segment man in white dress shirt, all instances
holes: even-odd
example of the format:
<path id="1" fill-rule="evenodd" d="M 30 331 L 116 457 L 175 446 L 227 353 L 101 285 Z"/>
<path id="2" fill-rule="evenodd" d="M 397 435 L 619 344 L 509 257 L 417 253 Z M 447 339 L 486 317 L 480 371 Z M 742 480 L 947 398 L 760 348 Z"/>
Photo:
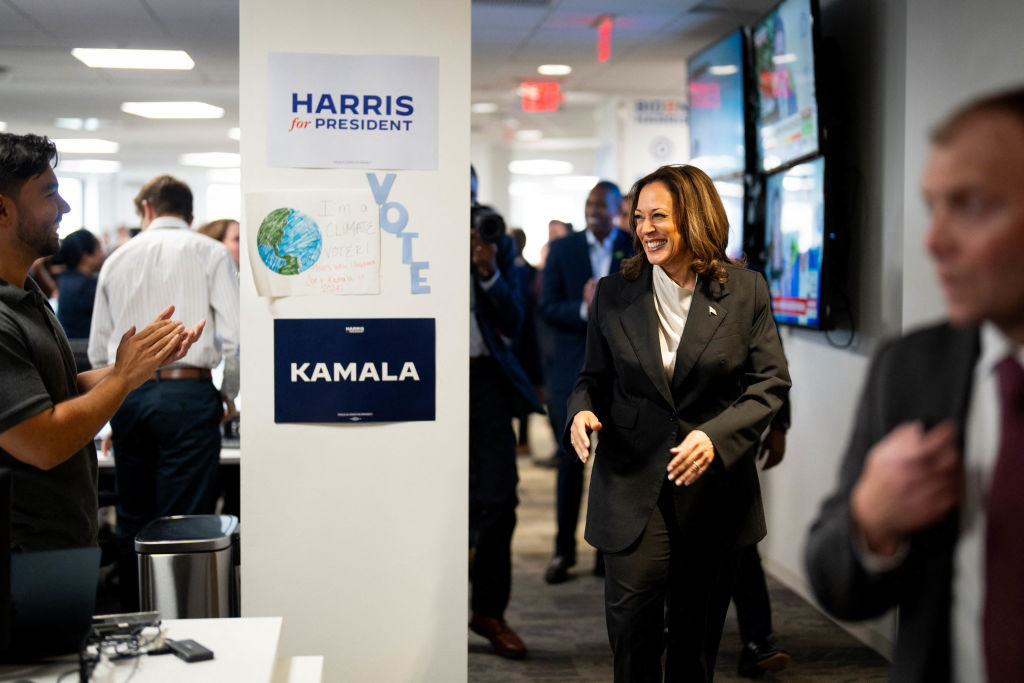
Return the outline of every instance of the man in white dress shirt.
<path id="1" fill-rule="evenodd" d="M 925 241 L 945 295 L 948 322 L 912 333 L 882 349 L 872 365 L 836 491 L 826 502 L 808 537 L 807 564 L 814 591 L 824 607 L 842 619 L 867 619 L 899 606 L 899 623 L 891 673 L 892 681 L 999 683 L 1024 680 L 1024 543 L 1019 539 L 1024 515 L 1024 210 L 1024 87 L 968 103 L 936 130 L 922 185 L 931 218 Z"/>
<path id="2" fill-rule="evenodd" d="M 239 293 L 233 260 L 225 245 L 192 231 L 192 192 L 186 184 L 169 176 L 160 176 L 147 182 L 134 200 L 143 232 L 113 253 L 101 268 L 89 341 L 89 358 L 95 367 L 112 362 L 118 339 L 114 332 L 150 319 L 173 300 L 183 321 L 207 320 L 208 330 L 180 361 L 155 373 L 151 379 L 130 394 L 111 421 L 119 501 L 117 510 L 122 608 L 128 610 L 137 609 L 138 597 L 134 536 L 151 520 L 171 514 L 212 514 L 216 503 L 221 421 L 232 413 L 238 385 Z M 224 380 L 219 391 L 211 382 L 211 371 L 225 358 Z"/>

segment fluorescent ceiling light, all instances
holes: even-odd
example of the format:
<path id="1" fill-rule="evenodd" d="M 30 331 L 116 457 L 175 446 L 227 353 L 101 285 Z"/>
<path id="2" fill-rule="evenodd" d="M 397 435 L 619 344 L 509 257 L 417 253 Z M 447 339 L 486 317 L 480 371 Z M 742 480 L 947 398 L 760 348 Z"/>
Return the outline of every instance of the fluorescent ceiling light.
<path id="1" fill-rule="evenodd" d="M 516 131 L 515 138 L 518 141 L 527 142 L 536 141 L 542 139 L 543 135 L 542 131 L 535 129 L 525 129 Z"/>
<path id="2" fill-rule="evenodd" d="M 471 104 L 471 113 L 482 114 L 494 113 L 498 111 L 498 106 L 496 103 L 488 102 L 480 102 Z"/>
<path id="3" fill-rule="evenodd" d="M 777 65 L 781 64 L 792 63 L 797 61 L 797 55 L 790 53 L 775 55 L 772 57 L 773 63 Z"/>
<path id="4" fill-rule="evenodd" d="M 558 76 L 567 75 L 572 72 L 572 68 L 570 65 L 560 64 L 545 64 L 539 66 L 537 70 L 539 74 L 543 75 Z"/>
<path id="5" fill-rule="evenodd" d="M 726 76 L 736 74 L 739 69 L 737 65 L 729 64 L 727 65 L 714 65 L 709 68 L 709 74 L 716 76 Z"/>
<path id="6" fill-rule="evenodd" d="M 511 161 L 508 165 L 508 169 L 512 174 L 531 175 L 564 175 L 572 173 L 573 167 L 570 162 L 555 160 L 534 159 L 530 160 L 521 160 Z"/>
<path id="7" fill-rule="evenodd" d="M 194 66 L 194 62 L 186 52 L 179 50 L 108 49 L 73 48 L 70 54 L 90 68 L 154 69 L 175 70 L 191 70 Z"/>
<path id="8" fill-rule="evenodd" d="M 179 157 L 179 164 L 186 166 L 198 166 L 214 168 L 234 168 L 240 166 L 240 155 L 237 153 L 210 152 L 206 153 L 188 153 L 184 154 Z"/>
<path id="9" fill-rule="evenodd" d="M 52 140 L 56 145 L 59 152 L 67 154 L 116 154 L 119 150 L 119 143 L 109 140 L 93 138 L 66 138 Z"/>
<path id="10" fill-rule="evenodd" d="M 228 130 L 228 137 L 233 140 L 238 141 L 240 140 L 240 127 L 233 127 Z"/>
<path id="11" fill-rule="evenodd" d="M 55 126 L 69 130 L 81 130 L 92 131 L 97 130 L 100 126 L 100 121 L 96 118 L 70 118 L 60 117 L 55 119 Z"/>
<path id="12" fill-rule="evenodd" d="M 71 160 L 60 160 L 57 170 L 63 173 L 100 174 L 112 174 L 121 171 L 121 162 L 114 160 L 88 159 L 75 159 Z"/>
<path id="13" fill-rule="evenodd" d="M 125 102 L 120 106 L 123 112 L 151 119 L 204 119 L 223 118 L 225 109 L 201 102 Z"/>

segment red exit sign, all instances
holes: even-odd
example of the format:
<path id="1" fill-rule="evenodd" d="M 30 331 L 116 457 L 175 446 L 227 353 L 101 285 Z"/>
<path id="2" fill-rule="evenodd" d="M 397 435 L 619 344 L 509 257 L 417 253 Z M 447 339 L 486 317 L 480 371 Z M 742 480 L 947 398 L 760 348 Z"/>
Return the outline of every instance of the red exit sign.
<path id="1" fill-rule="evenodd" d="M 523 82 L 520 89 L 523 112 L 552 112 L 558 110 L 561 98 L 559 82 Z"/>

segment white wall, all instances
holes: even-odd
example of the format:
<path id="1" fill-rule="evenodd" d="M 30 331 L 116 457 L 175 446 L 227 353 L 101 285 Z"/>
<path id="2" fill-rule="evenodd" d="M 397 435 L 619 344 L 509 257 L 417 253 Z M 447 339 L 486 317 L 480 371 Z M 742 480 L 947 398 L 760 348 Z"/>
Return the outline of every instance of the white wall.
<path id="1" fill-rule="evenodd" d="M 266 68 L 268 51 L 440 56 L 438 171 L 399 171 L 389 199 L 403 203 L 409 214 L 416 259 L 431 262 L 426 275 L 431 294 L 411 296 L 408 267 L 401 263 L 401 240 L 383 232 L 381 241 L 382 293 L 378 296 L 299 297 L 270 300 L 256 296 L 248 263 L 242 263 L 242 391 L 246 398 L 242 475 L 242 607 L 244 616 L 284 615 L 280 656 L 325 654 L 324 681 L 458 681 L 466 679 L 468 351 L 468 255 L 470 1 L 462 0 L 413 3 L 396 0 L 356 3 L 327 0 L 240 0 L 240 79 L 242 182 L 244 192 L 315 187 L 368 187 L 363 171 L 284 169 L 266 167 Z M 437 417 L 435 422 L 347 425 L 276 425 L 273 420 L 273 318 L 432 317 L 437 320 Z M 247 253 L 247 237 L 243 228 L 242 254 Z"/>

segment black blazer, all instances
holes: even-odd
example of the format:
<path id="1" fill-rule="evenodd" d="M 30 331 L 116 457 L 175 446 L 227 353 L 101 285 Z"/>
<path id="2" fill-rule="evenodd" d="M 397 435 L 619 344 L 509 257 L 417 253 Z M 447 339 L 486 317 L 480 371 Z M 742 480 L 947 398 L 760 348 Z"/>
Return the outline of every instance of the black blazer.
<path id="1" fill-rule="evenodd" d="M 580 317 L 583 286 L 593 275 L 586 230 L 572 233 L 551 243 L 543 274 L 543 285 L 540 303 L 541 316 L 552 330 L 553 344 L 551 375 L 546 381 L 553 391 L 564 397 L 572 390 L 584 355 L 587 325 Z M 617 273 L 622 259 L 633 255 L 632 238 L 623 230 L 616 230 L 609 273 Z"/>
<path id="2" fill-rule="evenodd" d="M 884 573 L 868 573 L 858 559 L 849 506 L 850 494 L 861 473 L 868 450 L 898 425 L 907 421 L 921 420 L 927 428 L 947 419 L 954 419 L 960 428 L 961 448 L 974 368 L 980 349 L 978 329 L 942 325 L 919 331 L 883 347 L 876 356 L 868 377 L 840 473 L 838 489 L 826 500 L 808 535 L 805 556 L 810 582 L 822 606 L 839 619 L 862 620 L 879 616 L 894 607 L 900 606 L 898 630 L 890 676 L 892 681 L 940 683 L 950 680 L 950 613 L 953 558 L 957 536 L 958 509 L 939 523 L 911 538 L 908 557 L 898 568 Z"/>
<path id="3" fill-rule="evenodd" d="M 729 547 L 753 544 L 766 533 L 755 461 L 760 436 L 787 395 L 791 380 L 771 311 L 767 285 L 760 273 L 729 265 L 727 284 L 699 279 L 678 350 L 673 379 L 670 384 L 662 366 L 652 284 L 652 268 L 648 263 L 637 280 L 629 282 L 619 274 L 602 279 L 591 309 L 584 366 L 569 401 L 563 444 L 572 453 L 568 431 L 575 413 L 591 409 L 602 423 L 591 479 L 585 539 L 601 550 L 614 553 L 627 547 L 639 537 L 652 513 L 665 480 L 672 449 L 694 428 L 706 432 L 716 448 L 713 464 L 691 487 L 673 487 L 677 521 L 683 533 Z"/>

